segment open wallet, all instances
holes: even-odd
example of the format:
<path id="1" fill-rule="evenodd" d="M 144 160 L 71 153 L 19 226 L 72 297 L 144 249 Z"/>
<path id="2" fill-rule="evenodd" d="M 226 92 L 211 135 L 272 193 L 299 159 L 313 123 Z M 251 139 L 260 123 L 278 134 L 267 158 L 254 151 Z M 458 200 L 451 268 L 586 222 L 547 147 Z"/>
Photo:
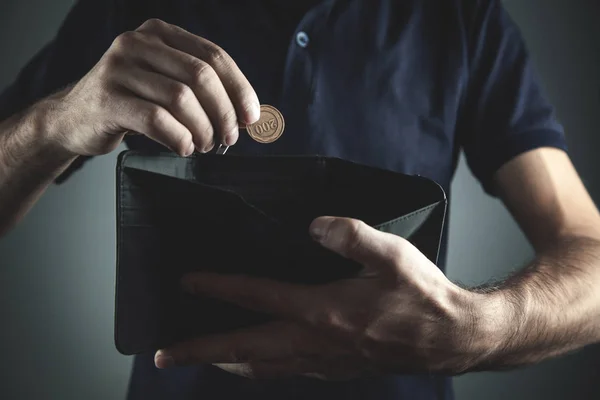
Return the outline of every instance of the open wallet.
<path id="1" fill-rule="evenodd" d="M 376 229 L 406 238 L 433 262 L 437 261 L 447 204 L 445 192 L 437 183 L 424 177 L 401 174 L 336 158 L 320 156 L 256 156 L 201 154 L 186 158 L 169 153 L 148 153 L 125 151 L 119 155 L 117 166 L 117 259 L 115 313 L 115 344 L 120 353 L 130 355 L 156 350 L 193 337 L 221 333 L 270 321 L 271 317 L 211 298 L 189 294 L 182 290 L 180 282 L 183 274 L 194 271 L 207 271 L 228 274 L 242 274 L 301 284 L 322 284 L 341 279 L 347 279 L 360 272 L 362 266 L 322 247 L 309 236 L 309 225 L 317 217 L 326 215 L 359 219 Z"/>

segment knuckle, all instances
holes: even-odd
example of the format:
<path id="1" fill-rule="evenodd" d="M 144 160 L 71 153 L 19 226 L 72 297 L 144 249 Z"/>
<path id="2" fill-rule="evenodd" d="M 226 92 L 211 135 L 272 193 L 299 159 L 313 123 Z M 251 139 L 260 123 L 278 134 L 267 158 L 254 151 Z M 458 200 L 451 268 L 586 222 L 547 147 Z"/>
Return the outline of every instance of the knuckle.
<path id="1" fill-rule="evenodd" d="M 144 119 L 145 125 L 149 128 L 153 130 L 163 125 L 166 119 L 166 111 L 158 106 L 150 106 L 146 112 Z"/>
<path id="2" fill-rule="evenodd" d="M 343 227 L 339 227 L 346 231 L 346 234 L 344 238 L 344 247 L 350 252 L 351 252 L 359 248 L 361 244 L 361 232 L 363 228 L 363 222 L 355 220 L 346 220 L 342 221 L 336 221 L 335 223 L 344 225 Z"/>
<path id="3" fill-rule="evenodd" d="M 214 65 L 218 65 L 226 62 L 227 58 L 227 53 L 223 49 L 216 45 L 212 44 L 213 45 L 208 46 L 206 50 L 206 60 L 209 64 Z"/>
<path id="4" fill-rule="evenodd" d="M 235 109 L 231 106 L 221 117 L 221 123 L 223 127 L 229 130 L 230 128 L 233 129 L 233 127 L 237 126 L 237 115 Z"/>
<path id="5" fill-rule="evenodd" d="M 192 61 L 190 67 L 192 79 L 195 84 L 201 87 L 207 84 L 207 82 L 216 77 L 214 71 L 210 65 L 200 60 L 196 59 Z"/>
<path id="6" fill-rule="evenodd" d="M 113 44 L 113 49 L 119 51 L 123 51 L 131 48 L 136 43 L 139 38 L 140 33 L 133 31 L 126 31 L 121 34 L 114 39 Z"/>
<path id="7" fill-rule="evenodd" d="M 171 93 L 170 106 L 176 109 L 180 109 L 184 108 L 186 104 L 190 101 L 194 95 L 192 91 L 187 85 L 179 83 L 175 83 L 172 88 Z"/>
<path id="8" fill-rule="evenodd" d="M 151 31 L 159 29 L 163 27 L 166 23 L 163 21 L 157 18 L 151 18 L 147 20 L 137 29 L 140 30 L 146 30 Z"/>

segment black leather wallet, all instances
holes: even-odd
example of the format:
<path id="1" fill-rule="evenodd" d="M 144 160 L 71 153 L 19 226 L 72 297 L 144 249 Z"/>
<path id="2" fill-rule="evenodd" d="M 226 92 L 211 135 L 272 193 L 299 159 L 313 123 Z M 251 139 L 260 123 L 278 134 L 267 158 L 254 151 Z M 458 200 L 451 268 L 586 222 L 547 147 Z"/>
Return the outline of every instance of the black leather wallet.
<path id="1" fill-rule="evenodd" d="M 350 277 L 358 272 L 362 266 L 321 247 L 309 237 L 308 228 L 314 218 L 323 215 L 357 218 L 376 228 L 408 239 L 435 263 L 437 259 L 446 210 L 446 197 L 442 188 L 431 180 L 375 168 L 339 159 L 319 156 L 247 156 L 207 154 L 184 158 L 172 154 L 125 151 L 119 155 L 117 170 L 117 264 L 115 320 L 115 344 L 120 353 L 128 355 L 151 351 L 191 337 L 223 332 L 268 321 L 271 317 L 213 299 L 189 295 L 180 289 L 180 279 L 186 272 L 202 270 L 224 273 L 239 273 L 297 283 L 316 284 Z"/>

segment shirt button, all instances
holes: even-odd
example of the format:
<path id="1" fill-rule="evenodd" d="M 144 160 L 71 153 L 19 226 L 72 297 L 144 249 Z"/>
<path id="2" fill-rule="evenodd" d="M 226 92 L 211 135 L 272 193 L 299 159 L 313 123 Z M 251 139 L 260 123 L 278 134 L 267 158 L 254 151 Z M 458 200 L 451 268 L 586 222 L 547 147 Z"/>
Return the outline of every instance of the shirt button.
<path id="1" fill-rule="evenodd" d="M 306 48 L 309 42 L 309 38 L 306 32 L 302 31 L 301 31 L 297 33 L 296 37 L 296 41 L 299 46 L 303 48 Z"/>

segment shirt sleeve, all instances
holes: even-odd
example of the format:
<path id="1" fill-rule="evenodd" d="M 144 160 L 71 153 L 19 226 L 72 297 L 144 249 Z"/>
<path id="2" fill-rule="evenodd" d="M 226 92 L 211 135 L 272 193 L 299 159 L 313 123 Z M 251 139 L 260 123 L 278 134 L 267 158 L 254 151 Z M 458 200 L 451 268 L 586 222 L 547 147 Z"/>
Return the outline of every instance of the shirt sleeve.
<path id="1" fill-rule="evenodd" d="M 469 168 L 488 194 L 496 196 L 493 181 L 495 172 L 505 163 L 520 154 L 536 148 L 545 147 L 553 147 L 568 150 L 563 128 L 556 118 L 554 109 L 545 98 L 538 78 L 519 29 L 503 7 L 500 0 L 480 0 L 472 17 L 472 29 L 467 34 L 469 58 L 469 77 L 457 128 L 457 133 L 466 157 Z"/>
<path id="2" fill-rule="evenodd" d="M 54 38 L 50 41 L 25 65 L 16 78 L 0 95 L 0 121 L 24 110 L 38 101 L 80 79 L 94 66 L 108 48 L 120 31 L 119 6 L 116 1 L 102 0 L 79 0 L 71 9 L 63 22 Z M 88 157 L 80 157 L 57 179 L 57 183 L 62 182 L 76 170 L 81 167 Z"/>

